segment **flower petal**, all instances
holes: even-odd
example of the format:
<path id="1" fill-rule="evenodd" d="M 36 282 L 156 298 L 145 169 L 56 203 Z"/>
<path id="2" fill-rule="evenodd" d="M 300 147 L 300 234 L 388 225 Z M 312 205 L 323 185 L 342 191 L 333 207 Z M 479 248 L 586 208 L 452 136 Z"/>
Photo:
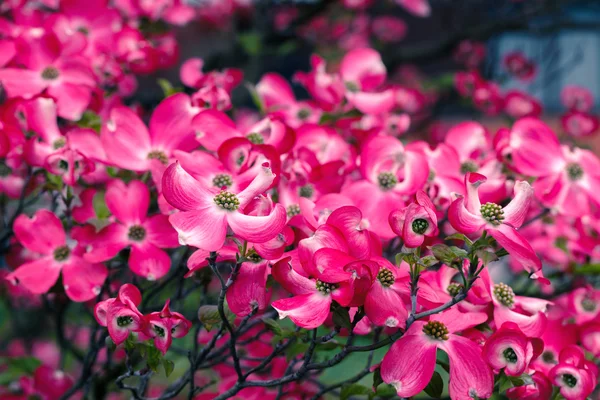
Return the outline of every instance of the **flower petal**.
<path id="1" fill-rule="evenodd" d="M 448 210 L 448 219 L 453 228 L 462 233 L 469 234 L 479 231 L 485 224 L 485 222 L 481 217 L 470 212 L 465 206 L 463 197 L 460 197 L 453 201 Z"/>
<path id="2" fill-rule="evenodd" d="M 224 213 L 220 213 L 214 212 L 212 208 L 207 208 L 196 211 L 179 212 L 170 216 L 169 221 L 178 233 L 180 244 L 197 247 L 209 251 L 217 251 L 222 247 L 225 241 L 227 230 L 227 221 Z"/>
<path id="3" fill-rule="evenodd" d="M 139 224 L 146 219 L 147 214 L 150 202 L 150 193 L 146 185 L 142 181 L 135 180 L 127 184 L 120 180 L 113 180 L 107 185 L 107 189 L 105 197 L 106 205 L 113 215 L 120 221 L 128 225 Z"/>
<path id="4" fill-rule="evenodd" d="M 494 229 L 487 229 L 489 234 L 509 253 L 512 258 L 523 266 L 527 271 L 531 273 L 533 278 L 543 278 L 542 269 L 542 263 L 527 240 L 520 235 L 515 229 L 505 224 L 502 224 Z"/>
<path id="5" fill-rule="evenodd" d="M 151 243 L 160 248 L 173 248 L 178 247 L 179 243 L 178 242 L 177 233 L 173 228 L 169 221 L 168 216 L 162 214 L 158 214 L 148 218 L 144 223 L 143 226 L 146 230 L 147 240 Z"/>
<path id="6" fill-rule="evenodd" d="M 267 260 L 259 263 L 246 262 L 242 264 L 238 274 L 234 282 L 228 290 L 226 295 L 227 303 L 233 313 L 239 316 L 244 316 L 248 315 L 256 308 L 261 311 L 267 306 L 266 275 Z"/>
<path id="7" fill-rule="evenodd" d="M 24 214 L 19 215 L 16 219 L 13 226 L 15 235 L 21 244 L 29 250 L 35 253 L 45 254 L 50 254 L 58 247 L 66 245 L 66 236 L 61 222 L 55 214 L 48 210 L 43 209 L 38 211 L 30 218 Z"/>
<path id="8" fill-rule="evenodd" d="M 151 150 L 151 145 L 149 133 L 145 125 L 139 117 L 129 108 L 122 106 L 117 106 L 112 109 L 108 118 L 102 127 L 101 134 L 101 139 L 106 152 L 107 158 L 115 165 L 119 167 L 136 171 L 146 171 L 149 167 L 149 161 L 147 157 Z"/>
<path id="9" fill-rule="evenodd" d="M 374 324 L 379 326 L 396 327 L 404 329 L 408 315 L 406 308 L 402 299 L 398 293 L 391 288 L 384 287 L 376 280 L 372 285 L 366 297 L 364 304 L 365 313 Z"/>
<path id="10" fill-rule="evenodd" d="M 182 168 L 178 162 L 170 165 L 163 174 L 162 183 L 163 194 L 166 200 L 174 207 L 182 211 L 187 211 L 207 208 L 214 205 L 213 199 L 214 195 L 203 188 L 203 185 Z"/>
<path id="11" fill-rule="evenodd" d="M 328 317 L 332 300 L 331 296 L 325 295 L 319 292 L 315 292 L 311 294 L 306 294 L 284 299 L 277 300 L 272 303 L 272 307 L 279 313 L 279 318 L 282 319 L 288 317 L 297 325 L 306 329 L 313 329 L 322 325 Z"/>
<path id="12" fill-rule="evenodd" d="M 129 260 L 129 267 L 132 272 L 149 280 L 154 280 L 162 278 L 170 270 L 171 261 L 168 254 L 151 243 L 142 243 L 138 245 L 132 245 Z"/>
<path id="13" fill-rule="evenodd" d="M 275 280 L 277 282 L 287 291 L 295 295 L 311 294 L 316 291 L 315 281 L 298 274 L 292 267 L 290 263 L 292 257 L 287 257 L 272 265 L 271 274 Z"/>
<path id="14" fill-rule="evenodd" d="M 35 294 L 41 294 L 45 293 L 55 284 L 59 277 L 61 269 L 61 265 L 48 256 L 22 265 L 5 278 L 14 285 L 21 285 L 29 291 Z"/>
<path id="15" fill-rule="evenodd" d="M 287 216 L 285 210 L 281 204 L 276 204 L 270 214 L 265 216 L 252 216 L 243 214 L 239 212 L 234 212 L 227 215 L 227 221 L 233 232 L 241 238 L 254 243 L 263 243 L 273 238 L 279 234 L 285 225 Z"/>
<path id="16" fill-rule="evenodd" d="M 244 208 L 250 201 L 270 188 L 276 176 L 268 165 L 264 165 L 257 171 L 259 171 L 255 178 L 251 182 L 242 192 L 238 193 L 237 197 L 240 202 L 240 209 L 244 210 Z"/>
<path id="17" fill-rule="evenodd" d="M 529 208 L 533 194 L 533 190 L 527 181 L 516 181 L 514 189 L 515 196 L 511 201 L 504 209 L 504 223 L 508 224 L 517 229 L 523 224 Z"/>
<path id="18" fill-rule="evenodd" d="M 108 275 L 108 269 L 102 264 L 92 264 L 85 261 L 82 258 L 71 255 L 69 260 L 63 264 L 63 283 L 67 296 L 72 300 L 76 302 L 82 302 L 90 300 L 98 295 L 105 280 Z"/>

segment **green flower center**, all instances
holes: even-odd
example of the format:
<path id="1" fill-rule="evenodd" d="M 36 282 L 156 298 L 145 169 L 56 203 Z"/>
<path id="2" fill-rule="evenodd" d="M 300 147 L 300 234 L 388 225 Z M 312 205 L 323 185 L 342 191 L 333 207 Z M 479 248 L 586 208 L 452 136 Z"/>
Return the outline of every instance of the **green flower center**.
<path id="1" fill-rule="evenodd" d="M 596 310 L 596 304 L 593 299 L 589 298 L 590 297 L 586 297 L 581 301 L 581 305 L 584 310 L 588 312 L 592 312 Z"/>
<path id="2" fill-rule="evenodd" d="M 214 202 L 221 208 L 228 211 L 234 211 L 238 209 L 240 204 L 239 200 L 235 194 L 226 191 L 222 191 L 214 197 Z"/>
<path id="3" fill-rule="evenodd" d="M 117 324 L 119 327 L 123 327 L 127 326 L 133 322 L 133 318 L 130 316 L 119 316 L 121 317 L 117 317 Z"/>
<path id="4" fill-rule="evenodd" d="M 294 204 L 287 207 L 287 216 L 291 218 L 292 217 L 300 214 L 301 212 L 300 206 L 298 204 Z"/>
<path id="5" fill-rule="evenodd" d="M 54 150 L 57 150 L 64 147 L 66 144 L 66 139 L 64 138 L 60 138 L 55 141 L 54 140 L 53 146 L 52 144 Z"/>
<path id="6" fill-rule="evenodd" d="M 159 337 L 165 337 L 165 331 L 162 327 L 155 325 L 154 325 L 153 329 Z"/>
<path id="7" fill-rule="evenodd" d="M 395 186 L 398 182 L 396 175 L 390 172 L 381 172 L 378 176 L 378 182 L 380 187 L 384 190 L 388 190 L 394 188 Z"/>
<path id="8" fill-rule="evenodd" d="M 472 161 L 467 161 L 463 163 L 462 163 L 460 167 L 460 171 L 462 174 L 466 174 L 468 172 L 474 172 L 478 171 L 479 167 Z"/>
<path id="9" fill-rule="evenodd" d="M 512 348 L 509 347 L 503 351 L 503 355 L 506 360 L 510 363 L 516 363 L 518 360 L 518 358 L 515 352 Z"/>
<path id="10" fill-rule="evenodd" d="M 159 160 L 162 164 L 167 165 L 168 163 L 168 159 L 167 155 L 164 152 L 157 150 L 149 152 L 147 158 L 150 160 Z"/>
<path id="11" fill-rule="evenodd" d="M 429 226 L 429 224 L 427 220 L 423 219 L 417 219 L 412 222 L 412 230 L 416 233 L 421 235 L 425 233 Z"/>
<path id="12" fill-rule="evenodd" d="M 482 217 L 490 223 L 494 225 L 500 225 L 504 219 L 504 211 L 500 205 L 493 203 L 488 202 L 481 206 L 480 211 Z"/>
<path id="13" fill-rule="evenodd" d="M 380 282 L 382 286 L 387 287 L 389 287 L 394 284 L 395 280 L 395 278 L 393 274 L 389 269 L 385 268 L 382 268 L 378 273 L 377 278 Z"/>
<path id="14" fill-rule="evenodd" d="M 351 92 L 358 92 L 359 90 L 359 88 L 357 84 L 353 82 L 349 81 L 346 81 L 345 84 L 346 89 Z"/>
<path id="15" fill-rule="evenodd" d="M 43 70 L 41 75 L 44 80 L 54 80 L 58 78 L 59 76 L 59 70 L 54 67 L 48 66 L 50 67 L 47 67 Z"/>
<path id="16" fill-rule="evenodd" d="M 457 296 L 462 290 L 464 287 L 462 284 L 454 282 L 453 282 L 449 284 L 447 288 L 448 293 L 453 297 Z"/>
<path id="17" fill-rule="evenodd" d="M 70 249 L 66 246 L 62 246 L 55 249 L 53 255 L 55 260 L 58 261 L 63 261 L 67 259 L 69 257 L 70 253 Z"/>
<path id="18" fill-rule="evenodd" d="M 231 175 L 227 174 L 217 174 L 213 179 L 213 185 L 219 188 L 228 187 L 232 185 L 233 183 Z"/>
<path id="19" fill-rule="evenodd" d="M 448 340 L 448 336 L 449 332 L 446 326 L 442 323 L 438 321 L 429 321 L 423 328 L 423 332 L 427 335 L 434 339 L 441 340 Z"/>
<path id="20" fill-rule="evenodd" d="M 320 292 L 324 294 L 330 294 L 331 292 L 339 287 L 340 286 L 336 284 L 323 282 L 317 279 L 316 284 L 316 289 Z"/>
<path id="21" fill-rule="evenodd" d="M 576 386 L 577 384 L 577 378 L 570 374 L 563 374 L 562 377 L 563 381 L 568 387 L 572 388 Z"/>
<path id="22" fill-rule="evenodd" d="M 308 184 L 301 187 L 300 186 L 299 192 L 299 196 L 302 197 L 308 198 L 312 197 L 314 193 L 314 189 L 312 185 L 310 184 Z"/>
<path id="23" fill-rule="evenodd" d="M 311 114 L 310 110 L 306 109 L 300 109 L 297 114 L 297 118 L 301 120 L 303 120 L 307 119 L 310 115 Z"/>
<path id="24" fill-rule="evenodd" d="M 131 240 L 136 241 L 140 241 L 144 239 L 146 235 L 146 231 L 142 226 L 138 225 L 134 225 L 129 228 L 128 234 L 128 238 Z"/>
<path id="25" fill-rule="evenodd" d="M 256 144 L 264 144 L 264 137 L 259 133 L 254 132 L 247 135 L 247 138 L 251 143 Z"/>
<path id="26" fill-rule="evenodd" d="M 508 307 L 513 307 L 514 303 L 514 293 L 511 287 L 504 283 L 500 283 L 494 285 L 493 291 L 494 295 L 499 302 L 504 305 Z"/>
<path id="27" fill-rule="evenodd" d="M 584 172 L 582 168 L 579 164 L 575 163 L 572 163 L 568 164 L 566 169 L 570 180 L 572 181 L 576 181 L 580 180 L 583 176 Z"/>

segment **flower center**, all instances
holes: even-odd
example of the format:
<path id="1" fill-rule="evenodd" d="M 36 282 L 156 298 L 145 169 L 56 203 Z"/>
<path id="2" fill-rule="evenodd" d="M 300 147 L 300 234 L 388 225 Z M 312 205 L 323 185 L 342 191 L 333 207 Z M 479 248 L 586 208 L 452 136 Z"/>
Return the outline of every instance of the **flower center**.
<path id="1" fill-rule="evenodd" d="M 382 268 L 378 273 L 377 278 L 380 282 L 382 286 L 387 287 L 389 287 L 394 284 L 395 280 L 395 278 L 393 274 L 389 269 L 385 268 Z"/>
<path id="2" fill-rule="evenodd" d="M 55 141 L 54 140 L 53 146 L 52 144 L 54 150 L 57 150 L 64 147 L 66 144 L 66 139 L 64 138 L 60 138 Z"/>
<path id="3" fill-rule="evenodd" d="M 157 150 L 148 153 L 147 158 L 150 160 L 155 160 L 153 159 L 159 160 L 162 164 L 167 165 L 168 163 L 168 159 L 167 155 L 164 152 Z"/>
<path id="4" fill-rule="evenodd" d="M 121 317 L 117 317 L 117 324 L 119 327 L 123 327 L 127 326 L 133 322 L 133 318 L 130 316 L 119 316 Z"/>
<path id="5" fill-rule="evenodd" d="M 570 374 L 563 374 L 562 378 L 564 383 L 569 387 L 572 388 L 576 386 L 577 384 L 577 378 Z"/>
<path id="6" fill-rule="evenodd" d="M 503 351 L 503 355 L 506 360 L 510 363 L 516 363 L 518 360 L 518 358 L 515 352 L 512 348 L 509 347 Z"/>
<path id="7" fill-rule="evenodd" d="M 378 176 L 378 182 L 380 187 L 384 190 L 388 190 L 393 188 L 398 183 L 397 178 L 394 173 L 388 172 L 381 172 Z"/>
<path id="8" fill-rule="evenodd" d="M 502 304 L 510 308 L 514 305 L 514 293 L 511 287 L 504 283 L 494 284 L 493 292 L 497 300 Z"/>
<path id="9" fill-rule="evenodd" d="M 473 161 L 467 161 L 463 163 L 462 163 L 460 167 L 460 169 L 461 173 L 465 174 L 468 172 L 474 172 L 478 171 L 479 168 L 478 167 Z"/>
<path id="10" fill-rule="evenodd" d="M 415 233 L 423 235 L 429 226 L 429 222 L 424 219 L 417 219 L 412 222 L 412 229 Z"/>
<path id="11" fill-rule="evenodd" d="M 307 119 L 310 115 L 310 110 L 306 109 L 302 109 L 298 111 L 297 116 L 298 119 L 303 120 Z"/>
<path id="12" fill-rule="evenodd" d="M 593 299 L 589 298 L 590 297 L 586 297 L 581 301 L 581 305 L 584 310 L 588 312 L 592 312 L 596 310 L 596 304 Z"/>
<path id="13" fill-rule="evenodd" d="M 254 248 L 252 248 L 248 250 L 246 257 L 249 260 L 254 263 L 259 263 L 261 260 L 262 262 L 262 257 L 258 254 Z"/>
<path id="14" fill-rule="evenodd" d="M 4 177 L 9 175 L 12 173 L 12 169 L 3 162 L 0 162 L 0 177 Z"/>
<path id="15" fill-rule="evenodd" d="M 568 176 L 571 181 L 576 181 L 580 180 L 583 176 L 584 172 L 581 166 L 577 163 L 571 163 L 569 164 L 568 164 L 566 169 Z"/>
<path id="16" fill-rule="evenodd" d="M 349 81 L 346 81 L 345 84 L 346 89 L 351 92 L 358 92 L 359 90 L 359 88 L 357 84 L 353 82 Z"/>
<path id="17" fill-rule="evenodd" d="M 294 204 L 287 207 L 287 216 L 291 218 L 292 217 L 300 214 L 301 212 L 300 207 L 298 204 Z"/>
<path id="18" fill-rule="evenodd" d="M 448 293 L 453 297 L 457 296 L 462 290 L 464 286 L 462 284 L 454 282 L 453 282 L 449 284 L 447 288 Z"/>
<path id="19" fill-rule="evenodd" d="M 556 364 L 556 361 L 553 353 L 549 351 L 546 351 L 542 353 L 542 358 L 544 362 L 549 363 Z"/>
<path id="20" fill-rule="evenodd" d="M 59 71 L 54 67 L 51 66 L 47 67 L 43 70 L 41 75 L 44 80 L 54 80 L 58 78 L 59 76 Z"/>
<path id="21" fill-rule="evenodd" d="M 228 187 L 232 185 L 233 183 L 231 175 L 227 174 L 217 174 L 213 179 L 213 185 L 219 188 Z"/>
<path id="22" fill-rule="evenodd" d="M 264 144 L 264 137 L 259 133 L 254 132 L 247 135 L 247 138 L 251 143 L 256 144 Z"/>
<path id="23" fill-rule="evenodd" d="M 316 289 L 320 292 L 324 294 L 330 294 L 331 292 L 339 287 L 337 284 L 323 282 L 317 279 L 316 284 Z"/>
<path id="24" fill-rule="evenodd" d="M 235 194 L 226 191 L 222 191 L 214 197 L 214 202 L 222 209 L 230 211 L 234 211 L 238 209 L 240 204 L 239 200 Z"/>
<path id="25" fill-rule="evenodd" d="M 448 336 L 449 332 L 446 326 L 442 323 L 438 321 L 429 321 L 423 328 L 423 332 L 427 335 L 434 339 L 441 340 L 448 340 Z"/>
<path id="26" fill-rule="evenodd" d="M 162 327 L 155 325 L 154 325 L 153 329 L 159 337 L 165 337 L 165 331 Z"/>
<path id="27" fill-rule="evenodd" d="M 134 225 L 129 228 L 128 237 L 131 240 L 136 241 L 140 241 L 144 239 L 146 235 L 146 231 L 142 226 L 138 225 Z"/>
<path id="28" fill-rule="evenodd" d="M 311 198 L 314 193 L 314 189 L 312 185 L 310 184 L 308 184 L 301 187 L 300 186 L 299 192 L 299 196 L 307 198 Z"/>
<path id="29" fill-rule="evenodd" d="M 70 253 L 70 249 L 66 246 L 62 246 L 55 249 L 53 255 L 55 260 L 58 261 L 63 261 L 67 259 L 69 257 Z"/>
<path id="30" fill-rule="evenodd" d="M 500 205 L 493 203 L 488 202 L 481 206 L 480 211 L 482 217 L 490 223 L 494 225 L 500 225 L 504 219 L 504 211 Z"/>

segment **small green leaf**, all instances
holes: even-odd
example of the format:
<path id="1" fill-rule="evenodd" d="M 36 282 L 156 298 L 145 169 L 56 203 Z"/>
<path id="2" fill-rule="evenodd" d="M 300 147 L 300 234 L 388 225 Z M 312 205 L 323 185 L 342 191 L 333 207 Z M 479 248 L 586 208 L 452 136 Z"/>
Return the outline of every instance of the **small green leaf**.
<path id="1" fill-rule="evenodd" d="M 42 363 L 36 358 L 32 357 L 0 357 L 0 364 L 5 366 L 14 373 L 18 373 L 20 375 L 32 375 L 35 371 Z"/>
<path id="2" fill-rule="evenodd" d="M 469 246 L 473 244 L 473 243 L 468 237 L 463 234 L 459 233 L 456 233 L 446 237 L 445 240 L 449 241 L 450 240 L 459 240 L 464 242 L 469 245 Z"/>
<path id="3" fill-rule="evenodd" d="M 307 343 L 300 342 L 296 342 L 287 348 L 286 353 L 286 359 L 288 362 L 290 361 L 300 354 L 304 353 L 308 350 L 309 344 Z"/>
<path id="4" fill-rule="evenodd" d="M 486 267 L 489 263 L 495 261 L 499 259 L 499 257 L 496 252 L 492 251 L 488 249 L 479 249 L 475 251 L 475 253 L 483 263 Z"/>
<path id="5" fill-rule="evenodd" d="M 505 374 L 501 374 L 497 380 L 498 388 L 499 393 L 503 393 L 508 389 L 512 388 L 514 386 L 512 382 Z"/>
<path id="6" fill-rule="evenodd" d="M 419 264 L 423 265 L 426 268 L 430 267 L 438 263 L 437 257 L 430 255 L 422 257 L 419 261 Z"/>
<path id="7" fill-rule="evenodd" d="M 99 133 L 101 129 L 102 121 L 99 115 L 94 112 L 90 110 L 86 110 L 83 114 L 79 121 L 76 122 L 77 125 L 82 128 L 89 128 L 94 130 Z"/>
<path id="8" fill-rule="evenodd" d="M 258 33 L 252 32 L 244 33 L 237 35 L 238 41 L 246 53 L 252 56 L 255 56 L 259 54 L 262 48 L 262 41 L 261 37 Z"/>
<path id="9" fill-rule="evenodd" d="M 574 274 L 579 275 L 600 275 L 600 264 L 583 264 L 585 265 L 578 266 L 574 268 Z"/>
<path id="10" fill-rule="evenodd" d="M 181 88 L 174 88 L 171 83 L 167 80 L 162 78 L 158 78 L 157 82 L 163 91 L 163 92 L 166 98 L 176 93 L 182 92 L 184 90 Z"/>
<path id="11" fill-rule="evenodd" d="M 340 400 L 346 400 L 355 395 L 367 395 L 371 393 L 371 389 L 363 385 L 358 384 L 354 383 L 355 384 L 344 384 L 341 389 Z"/>
<path id="12" fill-rule="evenodd" d="M 106 219 L 111 215 L 110 211 L 106 205 L 105 196 L 105 192 L 99 191 L 94 195 L 92 203 L 97 218 L 101 220 Z"/>
<path id="13" fill-rule="evenodd" d="M 203 305 L 198 310 L 198 318 L 202 323 L 207 330 L 207 332 L 211 330 L 213 326 L 221 322 L 222 322 L 218 311 L 218 307 L 215 305 Z"/>
<path id="14" fill-rule="evenodd" d="M 254 104 L 261 114 L 265 112 L 265 107 L 254 85 L 248 82 L 245 85 L 249 93 Z"/>
<path id="15" fill-rule="evenodd" d="M 175 366 L 174 362 L 170 360 L 166 359 L 162 359 L 164 360 L 162 361 L 165 372 L 166 377 L 169 377 L 173 371 Z"/>
<path id="16" fill-rule="evenodd" d="M 534 382 L 531 376 L 525 373 L 518 377 L 511 377 L 513 376 L 508 377 L 512 383 L 515 387 L 528 385 L 533 384 L 534 384 Z"/>
<path id="17" fill-rule="evenodd" d="M 436 371 L 434 371 L 433 375 L 429 383 L 424 390 L 429 396 L 436 398 L 440 398 L 443 392 L 444 384 L 443 380 L 440 374 Z"/>
<path id="18" fill-rule="evenodd" d="M 343 328 L 350 329 L 352 328 L 351 320 L 350 318 L 348 309 L 338 305 L 333 308 L 333 322 L 335 326 L 339 326 Z"/>
<path id="19" fill-rule="evenodd" d="M 268 329 L 276 335 L 281 336 L 283 336 L 283 330 L 281 326 L 280 326 L 278 322 L 270 318 L 266 318 L 262 320 L 265 325 L 266 325 Z"/>
<path id="20" fill-rule="evenodd" d="M 372 386 L 374 390 L 377 390 L 378 386 L 382 384 L 383 383 L 383 379 L 381 378 L 381 374 L 380 367 L 377 367 L 373 373 L 373 382 Z"/>
<path id="21" fill-rule="evenodd" d="M 376 393 L 378 397 L 385 398 L 390 398 L 395 397 L 397 396 L 397 392 L 394 386 L 387 384 L 383 384 L 378 387 L 378 388 Z"/>

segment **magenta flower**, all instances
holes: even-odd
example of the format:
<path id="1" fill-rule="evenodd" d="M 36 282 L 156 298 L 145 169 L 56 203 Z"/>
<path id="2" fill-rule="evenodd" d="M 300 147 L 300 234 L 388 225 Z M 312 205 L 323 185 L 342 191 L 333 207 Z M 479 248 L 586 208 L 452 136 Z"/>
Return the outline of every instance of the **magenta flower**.
<path id="1" fill-rule="evenodd" d="M 381 376 L 384 381 L 394 386 L 400 397 L 410 397 L 419 393 L 427 386 L 433 374 L 436 363 L 436 349 L 441 349 L 448 354 L 450 365 L 450 374 L 449 391 L 451 399 L 466 400 L 476 398 L 487 398 L 491 396 L 494 384 L 494 378 L 491 370 L 482 358 L 480 347 L 473 341 L 455 333 L 487 321 L 487 314 L 474 312 L 462 314 L 453 307 L 442 314 L 433 315 L 429 321 L 415 321 L 402 337 L 393 344 L 381 363 Z"/>
<path id="2" fill-rule="evenodd" d="M 261 216 L 250 216 L 242 212 L 254 197 L 262 193 L 270 187 L 275 177 L 267 163 L 263 166 L 254 180 L 243 190 L 237 193 L 205 187 L 181 167 L 179 163 L 174 163 L 168 167 L 163 176 L 163 193 L 167 201 L 181 212 L 170 215 L 169 220 L 179 235 L 179 243 L 196 247 L 209 251 L 219 250 L 224 244 L 228 226 L 239 237 L 247 241 L 259 243 L 265 242 L 273 238 L 280 233 L 286 222 L 286 210 L 278 203 L 269 215 Z"/>
<path id="3" fill-rule="evenodd" d="M 549 373 L 549 378 L 552 383 L 560 388 L 560 393 L 566 400 L 584 400 L 592 393 L 597 383 L 598 375 L 598 367 L 591 361 L 586 360 L 584 351 L 576 345 L 571 345 L 564 348 L 560 353 L 558 363 Z"/>
<path id="4" fill-rule="evenodd" d="M 592 109 L 594 105 L 594 100 L 593 95 L 590 90 L 584 87 L 577 86 L 573 85 L 566 85 L 562 88 L 560 96 L 561 102 L 567 109 L 586 113 Z"/>
<path id="5" fill-rule="evenodd" d="M 84 254 L 85 259 L 91 262 L 100 262 L 108 260 L 114 257 L 122 250 L 127 247 L 131 247 L 131 252 L 129 258 L 129 266 L 132 272 L 149 280 L 161 279 L 169 270 L 171 262 L 170 257 L 162 248 L 173 248 L 178 246 L 177 235 L 168 220 L 168 216 L 159 214 L 147 218 L 147 213 L 150 203 L 150 193 L 146 185 L 139 181 L 131 181 L 128 185 L 119 180 L 115 180 L 108 184 L 105 199 L 107 207 L 117 220 L 103 229 L 92 242 L 88 253 Z"/>
<path id="6" fill-rule="evenodd" d="M 492 368 L 496 372 L 503 369 L 506 375 L 513 376 L 519 376 L 525 372 L 529 367 L 531 360 L 535 359 L 542 353 L 544 346 L 543 342 L 538 338 L 529 338 L 519 329 L 518 325 L 512 322 L 505 322 L 502 326 L 487 339 L 483 348 L 482 355 L 484 359 Z"/>
<path id="7" fill-rule="evenodd" d="M 109 335 L 115 344 L 118 345 L 124 342 L 131 332 L 137 332 L 143 330 L 145 325 L 144 317 L 137 307 L 141 302 L 142 298 L 139 289 L 131 284 L 125 284 L 120 287 L 117 298 L 112 298 L 99 302 L 94 309 L 94 315 L 99 324 L 108 328 Z"/>
<path id="8" fill-rule="evenodd" d="M 416 192 L 416 198 L 415 202 L 408 205 L 405 209 L 393 211 L 389 216 L 389 223 L 394 233 L 402 238 L 405 246 L 411 248 L 418 247 L 422 245 L 426 237 L 436 237 L 439 231 L 437 224 L 436 208 L 427 195 L 422 191 Z"/>
<path id="9" fill-rule="evenodd" d="M 161 351 L 163 355 L 167 352 L 172 343 L 172 338 L 182 338 L 186 335 L 193 324 L 181 314 L 176 312 L 171 312 L 169 306 L 171 300 L 167 300 L 162 311 L 158 312 L 153 312 L 145 317 L 145 334 L 154 338 L 154 342 L 157 349 Z"/>
<path id="10" fill-rule="evenodd" d="M 448 212 L 448 220 L 456 230 L 462 233 L 471 234 L 484 229 L 517 261 L 528 271 L 533 279 L 539 279 L 543 283 L 550 283 L 543 277 L 541 262 L 528 242 L 516 231 L 523 223 L 528 211 L 533 191 L 530 185 L 525 181 L 516 181 L 515 186 L 515 197 L 507 206 L 503 207 L 495 203 L 488 202 L 482 205 L 479 198 L 478 187 L 486 181 L 486 177 L 480 174 L 468 172 L 465 177 L 465 190 L 468 197 L 458 197 L 450 206 Z"/>
<path id="11" fill-rule="evenodd" d="M 74 301 L 79 302 L 90 300 L 99 294 L 108 272 L 105 266 L 101 264 L 90 263 L 75 253 L 67 243 L 67 238 L 61 222 L 56 215 L 47 210 L 38 210 L 31 219 L 22 213 L 16 220 L 14 226 L 15 236 L 24 247 L 33 253 L 39 254 L 40 258 L 22 265 L 5 278 L 16 285 L 21 285 L 33 293 L 38 294 L 46 293 L 57 281 L 62 270 L 63 284 L 67 296 Z"/>
<path id="12" fill-rule="evenodd" d="M 269 262 L 261 259 L 256 253 L 250 255 L 250 261 L 242 263 L 240 270 L 234 282 L 227 291 L 226 295 L 227 303 L 231 311 L 238 316 L 245 316 L 251 313 L 255 308 L 258 310 L 264 310 L 268 304 L 268 298 L 266 286 L 268 273 L 267 267 Z"/>

